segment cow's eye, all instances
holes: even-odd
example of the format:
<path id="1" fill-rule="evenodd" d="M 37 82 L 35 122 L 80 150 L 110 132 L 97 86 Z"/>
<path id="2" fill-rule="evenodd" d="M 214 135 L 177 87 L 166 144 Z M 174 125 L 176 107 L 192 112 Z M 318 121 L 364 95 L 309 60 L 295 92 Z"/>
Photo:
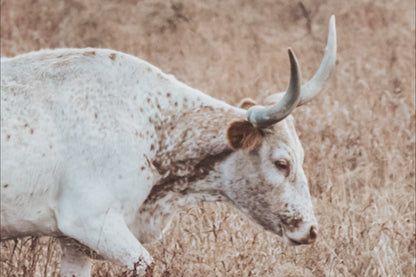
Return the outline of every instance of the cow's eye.
<path id="1" fill-rule="evenodd" d="M 285 171 L 287 177 L 288 174 L 289 176 L 290 169 L 290 165 L 289 161 L 285 160 L 281 159 L 283 160 L 278 160 L 274 163 L 276 167 L 279 171 Z"/>

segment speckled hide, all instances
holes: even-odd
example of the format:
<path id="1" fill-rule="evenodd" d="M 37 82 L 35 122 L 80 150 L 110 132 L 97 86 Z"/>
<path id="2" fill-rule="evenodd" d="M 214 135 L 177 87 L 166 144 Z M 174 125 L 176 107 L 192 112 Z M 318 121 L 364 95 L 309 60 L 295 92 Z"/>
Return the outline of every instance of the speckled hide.
<path id="1" fill-rule="evenodd" d="M 63 276 L 90 276 L 90 262 L 85 249 L 93 250 L 102 258 L 112 260 L 128 267 L 133 274 L 147 274 L 151 268 L 152 259 L 141 243 L 157 239 L 170 222 L 170 217 L 177 207 L 201 201 L 226 201 L 236 207 L 266 229 L 280 235 L 292 243 L 311 243 L 314 239 L 311 234 L 316 225 L 306 178 L 302 169 L 303 153 L 291 116 L 268 128 L 259 130 L 246 121 L 246 110 L 231 106 L 189 87 L 144 61 L 132 56 L 111 50 L 99 49 L 58 49 L 35 52 L 1 60 L 1 153 L 2 157 L 1 178 L 1 238 L 6 239 L 30 235 L 47 235 L 60 237 L 64 251 L 61 271 Z"/>

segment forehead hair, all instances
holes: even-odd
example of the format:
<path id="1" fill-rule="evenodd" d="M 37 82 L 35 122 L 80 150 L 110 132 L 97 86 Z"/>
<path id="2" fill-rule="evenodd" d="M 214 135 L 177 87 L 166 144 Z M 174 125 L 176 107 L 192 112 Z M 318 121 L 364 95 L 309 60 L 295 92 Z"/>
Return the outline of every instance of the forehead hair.
<path id="1" fill-rule="evenodd" d="M 271 145 L 277 145 L 280 141 L 293 149 L 295 149 L 300 146 L 300 144 L 294 125 L 294 117 L 290 115 L 283 120 L 264 130 L 265 140 Z"/>

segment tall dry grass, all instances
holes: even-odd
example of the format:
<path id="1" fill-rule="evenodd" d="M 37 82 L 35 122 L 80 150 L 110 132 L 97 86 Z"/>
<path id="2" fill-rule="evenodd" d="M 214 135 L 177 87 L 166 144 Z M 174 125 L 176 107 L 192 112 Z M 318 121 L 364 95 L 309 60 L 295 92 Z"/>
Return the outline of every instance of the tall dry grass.
<path id="1" fill-rule="evenodd" d="M 190 206 L 178 212 L 171 227 L 161 241 L 146 245 L 156 261 L 155 276 L 415 276 L 415 116 L 414 101 L 415 79 L 415 3 L 409 0 L 397 1 L 327 1 L 323 0 L 285 1 L 194 1 L 186 0 L 152 1 L 148 0 L 104 1 L 1 0 L 1 56 L 10 56 L 42 48 L 69 47 L 106 47 L 130 53 L 145 59 L 190 85 L 230 103 L 236 103 L 243 97 L 249 96 L 260 101 L 271 92 L 285 89 L 289 74 L 286 48 L 291 46 L 298 56 L 305 79 L 311 77 L 320 62 L 326 41 L 328 16 L 336 14 L 338 38 L 338 57 L 336 72 L 326 92 L 311 103 L 294 111 L 298 130 L 306 152 L 305 167 L 320 228 L 320 238 L 312 246 L 290 247 L 284 245 L 279 237 L 263 231 L 230 206 L 212 203 Z M 1 243 L 1 276 L 56 276 L 59 272 L 59 247 L 54 239 L 26 239 Z M 109 263 L 96 262 L 94 276 L 119 276 L 122 269 Z"/>

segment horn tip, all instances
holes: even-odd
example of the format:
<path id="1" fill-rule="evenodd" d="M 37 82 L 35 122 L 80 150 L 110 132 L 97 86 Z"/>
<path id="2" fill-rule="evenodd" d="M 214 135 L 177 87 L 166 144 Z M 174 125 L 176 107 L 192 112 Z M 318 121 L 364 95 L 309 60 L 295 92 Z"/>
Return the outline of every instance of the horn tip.
<path id="1" fill-rule="evenodd" d="M 330 33 L 335 34 L 336 32 L 336 28 L 335 15 L 331 15 L 329 25 Z"/>
<path id="2" fill-rule="evenodd" d="M 290 47 L 288 47 L 288 51 L 289 57 L 292 62 L 297 62 L 296 55 L 294 53 L 293 49 Z"/>
<path id="3" fill-rule="evenodd" d="M 337 41 L 336 43 L 337 38 L 336 31 L 335 19 L 335 15 L 331 15 L 329 26 L 329 31 L 327 45 L 327 49 L 332 49 L 327 51 L 331 51 L 335 53 L 334 55 L 336 55 Z"/>

